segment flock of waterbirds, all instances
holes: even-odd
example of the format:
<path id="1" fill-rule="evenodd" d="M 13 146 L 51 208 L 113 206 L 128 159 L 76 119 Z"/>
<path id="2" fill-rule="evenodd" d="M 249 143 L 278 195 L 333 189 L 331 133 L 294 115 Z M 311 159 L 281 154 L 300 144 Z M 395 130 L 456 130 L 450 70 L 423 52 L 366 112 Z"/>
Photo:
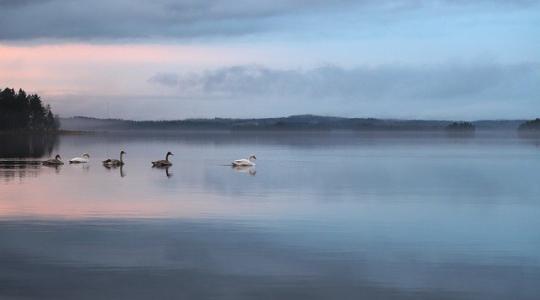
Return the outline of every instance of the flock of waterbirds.
<path id="1" fill-rule="evenodd" d="M 124 158 L 126 152 L 122 150 L 120 153 L 119 159 L 115 159 L 109 158 L 101 162 L 104 166 L 108 168 L 115 167 L 120 167 L 125 165 Z M 252 155 L 246 159 L 241 159 L 235 160 L 231 162 L 231 166 L 236 167 L 250 167 L 255 166 L 256 155 Z M 171 152 L 167 152 L 164 160 L 151 161 L 152 167 L 169 167 L 173 165 L 169 158 L 169 157 L 175 155 Z M 90 155 L 87 153 L 83 153 L 81 157 L 75 157 L 69 160 L 69 164 L 77 164 L 88 163 L 90 160 Z M 43 165 L 54 166 L 64 165 L 60 155 L 56 154 L 55 158 L 46 160 L 42 162 Z"/>

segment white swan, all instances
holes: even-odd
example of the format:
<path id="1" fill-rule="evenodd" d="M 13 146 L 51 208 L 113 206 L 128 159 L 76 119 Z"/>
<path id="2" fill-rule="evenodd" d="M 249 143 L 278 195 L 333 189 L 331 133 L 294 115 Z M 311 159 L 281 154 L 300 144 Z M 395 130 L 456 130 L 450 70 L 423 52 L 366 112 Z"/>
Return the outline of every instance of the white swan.
<path id="1" fill-rule="evenodd" d="M 85 153 L 81 156 L 83 157 L 76 157 L 69 160 L 69 163 L 88 163 L 89 161 L 90 155 L 87 153 Z"/>
<path id="2" fill-rule="evenodd" d="M 256 160 L 256 156 L 255 155 L 251 155 L 248 159 L 239 159 L 232 162 L 232 165 L 235 166 L 255 166 L 255 165 L 254 161 Z"/>

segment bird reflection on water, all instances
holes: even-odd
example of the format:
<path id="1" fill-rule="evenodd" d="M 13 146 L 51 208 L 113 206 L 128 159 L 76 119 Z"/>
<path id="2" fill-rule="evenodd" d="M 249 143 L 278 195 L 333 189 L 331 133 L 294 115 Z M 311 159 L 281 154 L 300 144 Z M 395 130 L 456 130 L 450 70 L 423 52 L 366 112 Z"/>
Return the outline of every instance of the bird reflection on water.
<path id="1" fill-rule="evenodd" d="M 165 174 L 167 178 L 170 178 L 174 175 L 168 170 L 172 167 L 168 166 L 157 166 L 155 165 L 151 168 L 159 170 L 164 170 L 165 172 Z"/>
<path id="2" fill-rule="evenodd" d="M 126 176 L 122 165 L 104 165 L 105 168 L 110 171 L 112 170 L 119 169 L 119 173 L 122 178 Z"/>
<path id="3" fill-rule="evenodd" d="M 55 173 L 58 174 L 60 173 L 60 169 L 61 170 L 63 165 L 57 164 L 43 164 L 43 167 L 50 168 L 50 169 L 54 169 Z"/>
<path id="4" fill-rule="evenodd" d="M 256 170 L 254 166 L 232 166 L 232 170 L 233 168 L 236 172 L 248 174 L 251 176 L 255 176 L 256 174 Z"/>

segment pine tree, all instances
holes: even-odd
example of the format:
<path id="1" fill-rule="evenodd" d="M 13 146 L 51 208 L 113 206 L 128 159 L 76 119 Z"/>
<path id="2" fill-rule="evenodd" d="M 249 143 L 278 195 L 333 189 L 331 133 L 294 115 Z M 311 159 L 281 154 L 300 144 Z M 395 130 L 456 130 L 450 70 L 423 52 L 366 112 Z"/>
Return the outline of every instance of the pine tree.
<path id="1" fill-rule="evenodd" d="M 59 128 L 59 123 L 57 119 L 54 115 L 49 105 L 44 107 L 40 97 L 35 94 L 28 95 L 25 91 L 21 89 L 16 93 L 14 89 L 6 88 L 4 90 L 0 90 L 0 130 L 13 130 L 54 131 Z"/>

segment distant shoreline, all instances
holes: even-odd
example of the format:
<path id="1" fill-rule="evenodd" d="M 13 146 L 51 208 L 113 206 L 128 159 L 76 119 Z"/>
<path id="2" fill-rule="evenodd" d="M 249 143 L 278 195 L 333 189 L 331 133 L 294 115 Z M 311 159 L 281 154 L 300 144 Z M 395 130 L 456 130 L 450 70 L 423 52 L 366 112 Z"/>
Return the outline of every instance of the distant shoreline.
<path id="1" fill-rule="evenodd" d="M 245 132 L 313 132 L 346 131 L 360 132 L 365 131 L 396 132 L 436 132 L 448 130 L 455 130 L 455 124 L 466 124 L 465 128 L 475 130 L 495 130 L 516 131 L 526 120 L 483 120 L 467 122 L 447 120 L 407 120 L 387 119 L 334 117 L 311 115 L 299 115 L 277 118 L 239 119 L 230 118 L 196 119 L 158 121 L 140 121 L 117 119 L 104 119 L 88 117 L 80 117 L 64 118 L 60 120 L 61 125 L 60 129 L 66 134 L 74 133 L 85 134 L 92 132 L 131 131 L 196 131 Z"/>

